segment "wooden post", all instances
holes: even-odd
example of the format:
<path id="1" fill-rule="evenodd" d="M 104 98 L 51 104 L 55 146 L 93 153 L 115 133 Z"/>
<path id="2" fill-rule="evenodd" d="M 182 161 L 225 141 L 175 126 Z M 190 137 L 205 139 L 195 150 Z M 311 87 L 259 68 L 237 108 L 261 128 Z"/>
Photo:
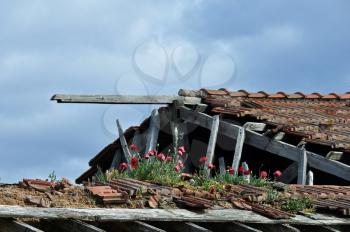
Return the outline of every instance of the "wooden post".
<path id="1" fill-rule="evenodd" d="M 126 139 L 125 139 L 123 130 L 118 119 L 116 120 L 119 134 L 119 138 L 123 152 L 124 155 L 128 164 L 132 163 L 131 162 L 131 158 L 132 156 L 127 143 Z"/>
<path id="2" fill-rule="evenodd" d="M 220 120 L 219 115 L 214 115 L 213 118 L 212 124 L 210 137 L 209 139 L 207 151 L 206 155 L 207 159 L 204 169 L 208 177 L 210 176 L 211 171 L 208 167 L 208 165 L 213 163 L 214 157 L 215 148 L 216 144 L 218 131 L 219 127 Z"/>
<path id="3" fill-rule="evenodd" d="M 234 170 L 236 176 L 238 173 L 239 163 L 240 163 L 243 147 L 244 142 L 245 138 L 245 129 L 242 127 L 240 127 L 238 131 L 236 142 L 236 144 L 234 156 L 232 166 L 232 167 Z"/>
<path id="4" fill-rule="evenodd" d="M 305 185 L 306 183 L 306 175 L 307 161 L 307 157 L 306 150 L 307 149 L 304 148 L 300 149 L 300 156 L 298 164 L 298 179 L 297 183 L 300 184 Z"/>
<path id="5" fill-rule="evenodd" d="M 160 126 L 160 118 L 159 114 L 158 109 L 154 109 L 152 112 L 149 125 L 147 139 L 146 145 L 146 149 L 145 151 L 146 153 L 157 148 L 157 144 Z"/>

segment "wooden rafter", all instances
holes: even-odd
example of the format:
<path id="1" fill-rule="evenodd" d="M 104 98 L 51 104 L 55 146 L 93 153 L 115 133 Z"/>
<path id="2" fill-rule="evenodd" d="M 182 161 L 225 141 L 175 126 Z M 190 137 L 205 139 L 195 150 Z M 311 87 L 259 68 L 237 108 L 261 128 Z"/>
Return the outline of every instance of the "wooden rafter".
<path id="1" fill-rule="evenodd" d="M 117 95 L 84 95 L 56 94 L 50 99 L 59 103 L 82 103 L 105 104 L 170 104 L 174 101 L 180 101 L 186 104 L 190 105 L 201 104 L 201 98 L 193 97 L 169 96 L 161 96 L 151 95 L 147 96 Z"/>

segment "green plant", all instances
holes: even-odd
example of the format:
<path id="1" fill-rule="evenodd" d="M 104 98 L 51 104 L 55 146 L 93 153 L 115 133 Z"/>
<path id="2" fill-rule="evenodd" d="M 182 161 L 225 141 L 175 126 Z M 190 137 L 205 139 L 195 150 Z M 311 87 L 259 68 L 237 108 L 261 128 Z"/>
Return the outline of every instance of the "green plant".
<path id="1" fill-rule="evenodd" d="M 54 170 L 48 175 L 49 181 L 53 183 L 57 181 L 57 177 L 55 171 Z"/>
<path id="2" fill-rule="evenodd" d="M 299 199 L 294 199 L 292 198 L 287 200 L 282 204 L 281 208 L 288 211 L 293 212 L 297 212 L 313 208 L 312 200 L 306 197 Z"/>
<path id="3" fill-rule="evenodd" d="M 272 204 L 277 200 L 279 195 L 278 191 L 274 190 L 276 189 L 271 188 L 267 188 L 267 194 L 266 203 L 271 204 Z"/>

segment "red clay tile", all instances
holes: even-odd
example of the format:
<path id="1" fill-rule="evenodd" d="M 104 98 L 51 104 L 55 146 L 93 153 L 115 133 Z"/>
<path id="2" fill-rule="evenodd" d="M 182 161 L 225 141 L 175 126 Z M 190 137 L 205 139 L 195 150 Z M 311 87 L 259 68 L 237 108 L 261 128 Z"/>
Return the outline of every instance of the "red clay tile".
<path id="1" fill-rule="evenodd" d="M 331 94 L 325 95 L 321 98 L 326 99 L 339 99 L 339 96 L 338 95 L 334 93 L 329 93 Z"/>
<path id="2" fill-rule="evenodd" d="M 324 96 L 319 93 L 311 93 L 313 94 L 308 94 L 304 97 L 307 99 L 319 99 L 323 97 Z"/>

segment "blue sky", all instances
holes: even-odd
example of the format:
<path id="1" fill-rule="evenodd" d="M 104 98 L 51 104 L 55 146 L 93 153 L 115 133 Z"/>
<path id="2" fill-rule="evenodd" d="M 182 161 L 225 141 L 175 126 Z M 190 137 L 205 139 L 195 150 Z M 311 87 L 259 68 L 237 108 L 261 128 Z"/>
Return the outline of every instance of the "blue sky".
<path id="1" fill-rule="evenodd" d="M 116 138 L 115 119 L 119 118 L 125 128 L 138 123 L 150 112 L 151 107 L 58 104 L 48 100 L 56 93 L 97 94 L 177 94 L 178 88 L 225 87 L 231 89 L 264 90 L 268 92 L 282 91 L 291 92 L 298 91 L 311 92 L 318 91 L 324 93 L 350 91 L 350 13 L 350 2 L 345 0 L 299 1 L 191 1 L 121 1 L 79 0 L 46 1 L 42 0 L 24 1 L 0 1 L 0 159 L 0 182 L 16 182 L 24 177 L 45 178 L 54 169 L 58 176 L 74 179 L 88 167 L 88 160 L 106 145 Z"/>

